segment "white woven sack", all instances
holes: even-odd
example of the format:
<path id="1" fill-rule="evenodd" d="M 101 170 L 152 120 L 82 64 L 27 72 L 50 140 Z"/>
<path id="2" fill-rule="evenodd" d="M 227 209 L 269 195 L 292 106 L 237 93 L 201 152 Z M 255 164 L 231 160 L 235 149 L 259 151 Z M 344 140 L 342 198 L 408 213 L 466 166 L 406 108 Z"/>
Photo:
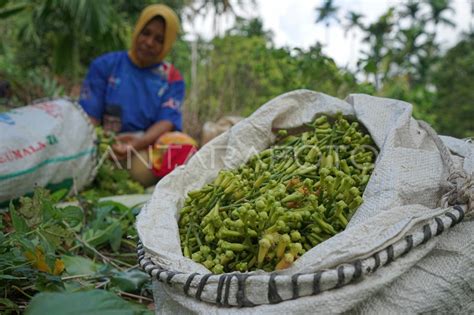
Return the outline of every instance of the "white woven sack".
<path id="1" fill-rule="evenodd" d="M 157 313 L 183 313 L 190 311 L 203 314 L 232 313 L 339 313 L 349 311 L 376 313 L 384 312 L 413 313 L 432 311 L 474 311 L 474 266 L 473 181 L 468 174 L 474 171 L 474 149 L 472 145 L 449 137 L 443 139 L 457 154 L 452 156 L 442 142 L 429 126 L 412 119 L 412 106 L 406 102 L 363 95 L 351 95 L 344 101 L 319 93 L 303 90 L 298 90 L 278 97 L 265 104 L 252 115 L 206 145 L 184 166 L 178 168 L 158 184 L 152 197 L 138 217 L 137 228 L 141 243 L 138 247 L 140 265 L 153 277 Z M 346 230 L 313 248 L 301 257 L 288 269 L 271 273 L 258 272 L 211 275 L 208 269 L 182 256 L 177 223 L 178 212 L 188 191 L 194 190 L 213 180 L 221 168 L 234 168 L 243 163 L 252 155 L 270 146 L 276 139 L 271 129 L 296 127 L 313 120 L 315 116 L 322 114 L 332 115 L 337 112 L 356 118 L 366 127 L 380 150 L 373 173 L 364 193 L 364 203 L 357 211 Z M 441 200 L 446 189 L 451 191 Z M 451 182 L 445 182 L 449 174 Z"/>
<path id="2" fill-rule="evenodd" d="M 87 116 L 80 106 L 66 99 L 59 99 L 48 101 L 43 101 L 0 114 L 0 204 L 33 191 L 35 186 L 47 187 L 53 190 L 61 188 L 74 188 L 78 191 L 93 179 L 93 173 L 96 162 L 95 132 Z"/>

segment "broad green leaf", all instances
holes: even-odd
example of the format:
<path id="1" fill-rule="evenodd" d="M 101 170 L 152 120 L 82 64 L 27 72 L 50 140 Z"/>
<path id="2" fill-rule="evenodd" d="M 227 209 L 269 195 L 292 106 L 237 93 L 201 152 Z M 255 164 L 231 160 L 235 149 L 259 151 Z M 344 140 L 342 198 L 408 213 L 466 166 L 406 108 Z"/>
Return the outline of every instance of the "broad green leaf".
<path id="1" fill-rule="evenodd" d="M 10 211 L 12 222 L 12 224 L 16 232 L 22 234 L 28 232 L 29 230 L 28 226 L 23 218 L 19 216 L 12 203 L 10 205 Z"/>
<path id="2" fill-rule="evenodd" d="M 103 206 L 98 206 L 95 210 L 95 216 L 94 220 L 90 223 L 91 228 L 97 230 L 105 228 L 110 224 L 106 220 L 112 217 L 112 212 L 115 208 L 114 206 L 110 205 L 105 205 Z"/>
<path id="3" fill-rule="evenodd" d="M 121 212 L 125 212 L 129 210 L 129 208 L 121 203 L 111 200 L 108 200 L 100 202 L 98 206 L 100 207 L 104 207 L 109 206 L 114 208 L 120 211 Z"/>
<path id="4" fill-rule="evenodd" d="M 365 66 L 364 65 L 364 70 L 369 73 L 376 73 L 377 69 L 377 66 L 374 60 L 373 59 L 369 59 Z"/>
<path id="5" fill-rule="evenodd" d="M 68 223 L 70 227 L 74 227 L 81 223 L 84 217 L 82 209 L 78 207 L 74 206 L 68 206 L 66 207 L 61 209 L 62 216 L 64 220 Z"/>
<path id="6" fill-rule="evenodd" d="M 49 192 L 42 188 L 36 188 L 32 197 L 20 197 L 20 205 L 17 209 L 17 212 L 22 216 L 29 227 L 33 227 L 38 225 L 42 222 L 46 222 L 48 218 L 45 218 L 45 212 L 47 208 L 47 205 L 51 203 L 49 200 Z"/>
<path id="7" fill-rule="evenodd" d="M 108 228 L 104 230 L 100 230 L 88 229 L 83 235 L 83 240 L 87 242 L 88 244 L 92 246 L 97 247 L 104 244 L 108 242 L 110 238 L 110 231 L 113 229 Z M 116 225 L 114 222 L 114 226 L 110 226 L 114 229 Z"/>
<path id="8" fill-rule="evenodd" d="M 113 251 L 118 251 L 120 247 L 123 233 L 122 229 L 120 225 L 118 225 L 113 229 L 111 230 L 109 238 L 109 243 Z"/>
<path id="9" fill-rule="evenodd" d="M 60 221 L 62 218 L 62 214 L 61 209 L 58 208 L 54 206 L 53 202 L 49 199 L 49 196 L 43 199 L 41 203 L 43 215 L 43 222 L 48 222 L 46 221 L 51 220 Z"/>
<path id="10" fill-rule="evenodd" d="M 14 15 L 20 12 L 26 8 L 27 7 L 25 4 L 21 4 L 13 7 L 7 8 L 0 10 L 0 19 L 4 19 Z"/>
<path id="11" fill-rule="evenodd" d="M 120 272 L 114 275 L 111 280 L 112 284 L 119 288 L 123 291 L 128 292 L 139 292 L 143 285 L 150 279 L 149 275 L 137 269 L 126 272 Z"/>
<path id="12" fill-rule="evenodd" d="M 51 275 L 51 274 L 43 272 L 38 272 L 35 284 L 35 288 L 40 291 L 47 292 L 57 292 L 64 291 L 64 284 L 60 276 Z"/>
<path id="13" fill-rule="evenodd" d="M 51 194 L 51 200 L 55 203 L 56 203 L 62 200 L 68 194 L 69 190 L 65 188 L 63 188 Z"/>
<path id="14" fill-rule="evenodd" d="M 86 230 L 83 234 L 83 239 L 91 245 L 95 247 L 111 242 L 114 246 L 119 246 L 120 238 L 123 233 L 121 227 L 121 222 L 118 218 L 110 217 L 103 217 L 104 222 L 100 223 L 98 218 L 92 228 Z"/>
<path id="15" fill-rule="evenodd" d="M 86 280 L 82 279 L 79 281 L 75 280 L 71 280 L 63 281 L 66 293 L 67 292 L 74 292 L 85 291 L 90 290 L 95 288 L 95 284 L 96 283 L 91 280 Z"/>
<path id="16" fill-rule="evenodd" d="M 48 241 L 56 248 L 61 245 L 62 242 L 66 240 L 74 238 L 73 237 L 73 233 L 69 230 L 59 225 L 53 225 L 55 226 L 50 226 L 44 229 L 42 234 L 43 234 Z"/>
<path id="17" fill-rule="evenodd" d="M 110 292 L 101 290 L 90 290 L 92 291 L 69 293 L 41 293 L 34 296 L 26 311 L 26 315 L 61 315 L 65 314 L 72 315 L 81 315 L 85 314 L 92 315 L 128 315 L 153 314 L 142 306 L 130 303 Z"/>
<path id="18" fill-rule="evenodd" d="M 101 266 L 101 265 L 96 263 L 90 259 L 86 257 L 76 256 L 61 256 L 64 263 L 66 272 L 70 275 L 92 275 L 96 273 Z"/>

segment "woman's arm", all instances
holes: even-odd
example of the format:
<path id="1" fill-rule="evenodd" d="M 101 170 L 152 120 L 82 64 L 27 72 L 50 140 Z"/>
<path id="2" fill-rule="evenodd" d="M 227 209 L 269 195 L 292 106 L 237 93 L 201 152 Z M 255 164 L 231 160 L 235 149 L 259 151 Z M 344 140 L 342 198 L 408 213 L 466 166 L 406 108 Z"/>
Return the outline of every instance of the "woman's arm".
<path id="1" fill-rule="evenodd" d="M 116 61 L 115 55 L 110 54 L 106 54 L 95 59 L 90 66 L 87 74 L 82 84 L 79 102 L 81 106 L 91 119 L 92 124 L 96 126 L 100 125 L 104 112 L 105 107 L 104 100 L 106 99 L 106 95 L 108 78 L 111 73 L 112 66 Z"/>
<path id="2" fill-rule="evenodd" d="M 154 144 L 161 135 L 165 133 L 174 129 L 173 123 L 167 120 L 163 120 L 157 122 L 150 127 L 142 136 L 138 136 L 127 134 L 123 135 L 119 135 L 116 137 L 117 143 L 111 146 L 116 156 L 120 160 L 124 160 L 127 156 L 127 151 L 130 150 L 130 146 L 137 151 L 143 150 Z"/>
<path id="3" fill-rule="evenodd" d="M 160 136 L 165 133 L 173 130 L 174 126 L 172 122 L 167 120 L 163 120 L 155 123 L 146 131 L 144 135 L 140 137 L 136 137 L 130 144 L 138 151 L 146 149 L 151 145 L 153 145 Z"/>

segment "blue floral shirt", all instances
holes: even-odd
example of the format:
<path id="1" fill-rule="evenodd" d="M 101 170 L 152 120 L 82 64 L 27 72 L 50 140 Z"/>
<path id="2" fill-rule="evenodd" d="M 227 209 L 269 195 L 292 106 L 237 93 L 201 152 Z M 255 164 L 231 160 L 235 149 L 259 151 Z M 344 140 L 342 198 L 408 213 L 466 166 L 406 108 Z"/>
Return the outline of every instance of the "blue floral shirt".
<path id="1" fill-rule="evenodd" d="M 133 64 L 126 51 L 107 53 L 99 57 L 92 62 L 87 75 L 83 83 L 79 102 L 87 114 L 101 121 L 108 107 L 120 107 L 121 132 L 145 131 L 156 122 L 163 120 L 167 120 L 173 123 L 174 129 L 178 131 L 182 131 L 182 121 L 181 106 L 183 102 L 185 93 L 185 84 L 178 70 L 171 64 L 164 62 L 145 68 L 140 68 Z"/>

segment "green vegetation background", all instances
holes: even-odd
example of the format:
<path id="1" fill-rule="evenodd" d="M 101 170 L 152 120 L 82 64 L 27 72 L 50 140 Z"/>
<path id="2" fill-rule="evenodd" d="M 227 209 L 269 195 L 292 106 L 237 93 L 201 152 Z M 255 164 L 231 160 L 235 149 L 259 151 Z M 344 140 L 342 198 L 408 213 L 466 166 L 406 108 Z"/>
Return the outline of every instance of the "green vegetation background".
<path id="1" fill-rule="evenodd" d="M 305 88 L 344 98 L 350 93 L 364 93 L 403 100 L 413 104 L 415 117 L 430 122 L 439 133 L 460 137 L 472 137 L 474 133 L 474 36 L 472 31 L 464 35 L 455 46 L 446 51 L 441 50 L 437 32 L 442 25 L 449 27 L 454 25 L 450 2 L 441 0 L 409 1 L 395 8 L 390 8 L 372 24 L 365 23 L 363 14 L 356 12 L 344 12 L 331 1 L 325 0 L 315 11 L 315 23 L 326 24 L 327 39 L 331 39 L 330 26 L 339 22 L 347 31 L 347 49 L 352 49 L 351 38 L 355 29 L 363 31 L 365 47 L 355 71 L 336 65 L 333 59 L 322 52 L 322 43 L 316 43 L 308 49 L 293 47 L 276 48 L 272 40 L 272 33 L 264 29 L 261 20 L 237 17 L 234 27 L 222 35 L 209 40 L 186 41 L 184 32 L 168 59 L 180 69 L 187 84 L 187 96 L 184 108 L 185 125 L 188 132 L 199 139 L 202 123 L 229 114 L 246 116 L 273 97 L 295 89 Z M 102 53 L 127 48 L 134 23 L 141 9 L 154 1 L 145 0 L 137 1 L 83 0 L 79 1 L 51 0 L 16 1 L 0 0 L 0 31 L 3 37 L 0 46 L 0 79 L 10 81 L 12 97 L 0 99 L 2 110 L 30 103 L 33 99 L 65 95 L 78 98 L 81 82 L 91 61 Z M 234 13 L 236 8 L 248 8 L 253 2 L 245 4 L 241 1 L 179 0 L 163 1 L 175 9 L 183 20 L 191 21 L 200 15 L 209 14 L 217 18 Z M 335 19 L 345 14 L 345 19 Z"/>

